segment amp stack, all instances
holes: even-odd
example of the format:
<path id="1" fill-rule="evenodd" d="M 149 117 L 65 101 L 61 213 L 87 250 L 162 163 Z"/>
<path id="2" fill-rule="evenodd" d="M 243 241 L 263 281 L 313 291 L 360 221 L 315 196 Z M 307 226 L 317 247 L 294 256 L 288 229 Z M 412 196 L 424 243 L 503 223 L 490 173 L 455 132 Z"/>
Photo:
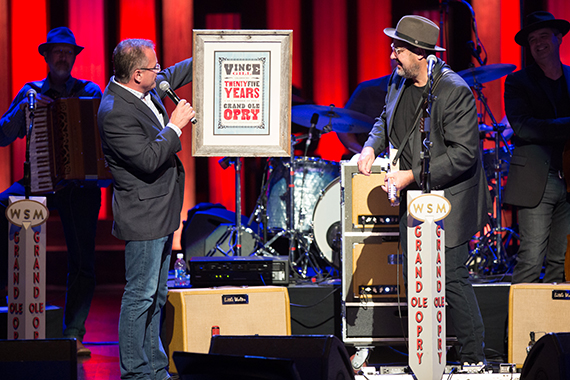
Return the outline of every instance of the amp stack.
<path id="1" fill-rule="evenodd" d="M 399 317 L 400 311 L 405 312 L 406 304 L 401 254 L 399 246 L 398 213 L 399 208 L 391 206 L 386 193 L 381 189 L 389 163 L 388 158 L 377 158 L 372 167 L 372 173 L 369 177 L 359 173 L 355 157 L 350 161 L 341 162 L 341 194 L 343 195 L 341 213 L 342 246 L 341 250 L 342 266 L 342 298 L 343 314 L 342 334 L 344 343 L 359 348 L 387 343 L 403 342 L 406 334 L 402 329 L 402 322 Z"/>

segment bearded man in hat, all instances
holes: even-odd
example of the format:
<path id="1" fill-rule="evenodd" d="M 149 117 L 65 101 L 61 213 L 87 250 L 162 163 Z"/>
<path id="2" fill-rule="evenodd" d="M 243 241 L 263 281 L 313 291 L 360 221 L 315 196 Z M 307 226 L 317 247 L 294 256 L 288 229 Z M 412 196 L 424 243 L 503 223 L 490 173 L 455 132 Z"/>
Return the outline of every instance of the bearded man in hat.
<path id="1" fill-rule="evenodd" d="M 85 334 L 85 324 L 89 311 L 95 286 L 95 274 L 94 263 L 96 226 L 101 202 L 101 190 L 95 185 L 83 185 L 69 184 L 53 194 L 47 194 L 47 204 L 49 209 L 57 209 L 63 226 L 68 252 L 68 271 L 63 336 L 70 338 L 77 338 L 78 355 L 90 355 L 90 350 L 81 343 Z M 57 27 L 48 33 L 46 42 L 39 45 L 38 50 L 45 60 L 49 68 L 48 77 L 42 80 L 26 83 L 13 100 L 8 110 L 0 120 L 0 146 L 7 146 L 18 138 L 23 138 L 27 135 L 26 109 L 28 107 L 27 92 L 32 89 L 36 91 L 37 107 L 46 106 L 58 98 L 81 97 L 101 98 L 102 94 L 99 86 L 90 81 L 76 79 L 70 75 L 77 55 L 84 49 L 78 45 L 72 32 L 68 27 Z M 8 205 L 9 196 L 25 196 L 24 181 L 20 180 L 0 194 L 0 256 L 1 264 L 0 287 L 6 286 L 6 269 L 8 245 L 8 223 L 5 216 L 5 210 Z"/>
<path id="2" fill-rule="evenodd" d="M 518 207 L 518 217 L 520 245 L 511 283 L 526 283 L 539 282 L 544 263 L 543 283 L 564 282 L 564 266 L 567 238 L 570 233 L 570 209 L 563 172 L 563 157 L 564 145 L 570 138 L 570 67 L 562 64 L 559 51 L 563 37 L 570 29 L 569 21 L 557 19 L 549 12 L 539 11 L 527 16 L 525 26 L 515 35 L 515 41 L 520 45 L 529 49 L 535 63 L 507 76 L 504 95 L 506 116 L 514 132 L 513 142 L 515 146 L 505 189 L 504 202 Z"/>
<path id="3" fill-rule="evenodd" d="M 445 250 L 447 313 L 453 323 L 458 341 L 461 346 L 460 357 L 462 363 L 475 364 L 484 364 L 484 327 L 475 294 L 468 279 L 469 274 L 465 264 L 469 254 L 468 244 L 472 236 L 483 228 L 488 222 L 488 214 L 491 210 L 490 195 L 480 159 L 478 123 L 475 100 L 468 85 L 440 59 L 433 57 L 436 61 L 433 67 L 434 86 L 433 93 L 436 97 L 432 104 L 430 139 L 432 143 L 430 152 L 431 190 L 444 190 L 444 194 L 451 204 L 451 211 L 445 220 Z M 397 65 L 390 79 L 386 99 L 386 107 L 372 129 L 358 160 L 358 167 L 361 174 L 369 175 L 375 157 L 386 149 L 389 143 L 398 150 L 399 170 L 385 175 L 401 193 L 400 222 L 400 237 L 403 254 L 404 272 L 406 276 L 407 250 L 407 190 L 421 190 L 422 178 L 422 138 L 419 126 L 421 114 L 418 109 L 423 106 L 428 84 L 428 56 L 444 49 L 436 45 L 439 33 L 439 27 L 430 20 L 419 16 L 404 16 L 398 23 L 396 28 L 384 28 L 384 33 L 393 39 L 391 58 Z"/>

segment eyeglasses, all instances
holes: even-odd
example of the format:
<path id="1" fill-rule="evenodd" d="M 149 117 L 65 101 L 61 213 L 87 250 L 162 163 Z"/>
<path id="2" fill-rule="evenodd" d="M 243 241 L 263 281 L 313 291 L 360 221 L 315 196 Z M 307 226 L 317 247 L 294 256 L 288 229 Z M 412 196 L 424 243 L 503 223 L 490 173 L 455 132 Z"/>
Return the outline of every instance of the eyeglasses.
<path id="1" fill-rule="evenodd" d="M 57 55 L 73 56 L 76 53 L 72 50 L 64 49 L 55 49 L 51 50 L 51 53 Z"/>
<path id="2" fill-rule="evenodd" d="M 404 50 L 408 50 L 406 48 L 402 47 L 395 47 L 394 44 L 391 44 L 392 51 L 397 55 L 400 55 Z"/>
<path id="3" fill-rule="evenodd" d="M 152 68 L 138 68 L 138 70 L 143 70 L 152 71 L 156 73 L 157 73 L 161 71 L 161 67 L 159 63 L 157 61 L 157 64 Z"/>

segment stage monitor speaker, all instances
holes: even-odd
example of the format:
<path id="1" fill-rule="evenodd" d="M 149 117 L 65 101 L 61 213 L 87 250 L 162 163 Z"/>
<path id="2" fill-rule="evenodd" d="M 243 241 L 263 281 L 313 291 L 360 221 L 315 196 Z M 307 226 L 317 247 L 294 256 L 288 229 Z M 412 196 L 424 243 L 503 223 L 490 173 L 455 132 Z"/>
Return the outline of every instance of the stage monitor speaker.
<path id="1" fill-rule="evenodd" d="M 227 355 L 258 356 L 289 359 L 293 360 L 302 380 L 346 380 L 355 378 L 347 351 L 341 340 L 332 335 L 262 336 L 229 336 L 219 335 L 212 338 L 210 353 Z"/>
<path id="2" fill-rule="evenodd" d="M 565 380 L 570 379 L 570 333 L 551 333 L 543 336 L 533 345 L 524 363 L 521 373 L 521 380 Z"/>
<path id="3" fill-rule="evenodd" d="M 527 348 L 531 340 L 530 333 L 534 333 L 536 340 L 546 333 L 555 332 L 570 332 L 570 284 L 552 284 L 531 283 L 527 284 L 517 284 L 511 285 L 509 300 L 508 343 L 508 361 L 522 367 L 527 355 Z"/>
<path id="4" fill-rule="evenodd" d="M 213 245 L 206 241 L 213 233 L 219 238 L 226 229 L 217 231 L 222 224 L 228 224 L 235 225 L 235 213 L 227 210 L 221 204 L 201 203 L 190 210 L 189 209 L 187 220 L 183 222 L 183 227 L 181 237 L 181 246 L 186 258 L 197 256 L 205 256 Z M 241 215 L 241 223 L 244 227 L 248 224 L 249 218 Z M 251 228 L 257 230 L 257 223 L 253 222 Z M 213 242 L 217 242 L 217 238 Z"/>
<path id="5" fill-rule="evenodd" d="M 249 357 L 229 355 L 192 353 L 178 351 L 173 353 L 173 359 L 175 363 L 177 372 L 180 380 L 225 380 L 229 379 L 234 380 L 301 380 L 293 360 L 288 359 L 284 359 L 260 357 Z"/>
<path id="6" fill-rule="evenodd" d="M 0 378 L 4 379 L 19 380 L 39 379 L 46 380 L 77 380 L 77 351 L 75 339 L 46 339 L 44 340 L 6 340 L 0 341 Z"/>
<path id="7" fill-rule="evenodd" d="M 176 351 L 182 351 L 200 353 L 207 353 L 210 346 L 210 340 L 213 334 L 232 335 L 291 335 L 290 307 L 289 296 L 286 287 L 272 286 L 258 286 L 256 287 L 235 287 L 176 289 L 169 290 L 167 302 L 164 311 L 164 325 L 162 329 L 162 340 L 170 359 L 170 367 L 173 368 L 172 353 Z"/>

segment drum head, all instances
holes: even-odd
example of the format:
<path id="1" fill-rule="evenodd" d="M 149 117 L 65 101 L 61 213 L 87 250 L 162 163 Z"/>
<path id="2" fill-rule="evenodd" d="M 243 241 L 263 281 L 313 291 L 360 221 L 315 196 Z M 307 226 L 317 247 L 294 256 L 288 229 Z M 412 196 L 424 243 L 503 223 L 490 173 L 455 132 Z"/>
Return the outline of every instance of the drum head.
<path id="1" fill-rule="evenodd" d="M 315 207 L 313 215 L 313 228 L 315 240 L 318 248 L 322 254 L 323 258 L 333 265 L 334 261 L 334 252 L 338 253 L 340 249 L 341 226 L 340 222 L 341 216 L 341 196 L 340 177 L 330 182 L 321 195 Z"/>

